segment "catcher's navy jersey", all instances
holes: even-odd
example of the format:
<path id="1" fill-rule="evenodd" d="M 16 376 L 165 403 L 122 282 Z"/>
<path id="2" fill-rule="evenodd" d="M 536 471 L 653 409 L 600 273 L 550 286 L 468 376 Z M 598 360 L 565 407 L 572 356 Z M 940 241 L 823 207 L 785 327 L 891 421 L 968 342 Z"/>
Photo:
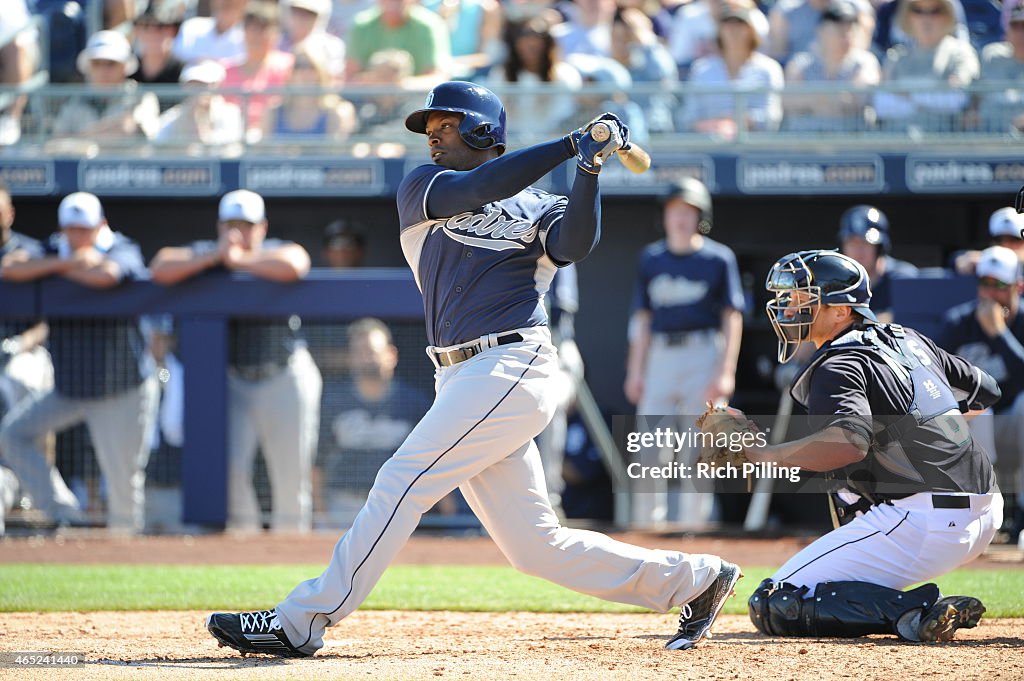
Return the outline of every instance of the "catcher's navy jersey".
<path id="1" fill-rule="evenodd" d="M 488 334 L 548 324 L 543 301 L 556 270 L 556 264 L 546 253 L 545 242 L 549 228 L 564 215 L 567 199 L 530 187 L 511 197 L 452 216 L 427 216 L 427 196 L 438 174 L 456 171 L 425 164 L 411 171 L 399 187 L 397 199 L 399 211 L 402 249 L 424 298 L 427 333 L 430 344 L 441 347 L 467 342 Z"/>

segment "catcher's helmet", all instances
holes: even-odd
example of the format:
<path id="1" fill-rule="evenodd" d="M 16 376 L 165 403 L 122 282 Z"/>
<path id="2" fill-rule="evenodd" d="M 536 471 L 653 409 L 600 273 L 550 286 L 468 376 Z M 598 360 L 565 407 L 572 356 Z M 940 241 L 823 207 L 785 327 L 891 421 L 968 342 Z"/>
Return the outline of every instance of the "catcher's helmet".
<path id="1" fill-rule="evenodd" d="M 878 246 L 882 254 L 888 254 L 891 248 L 890 231 L 889 222 L 886 215 L 876 207 L 868 205 L 856 205 L 846 210 L 841 216 L 838 237 L 840 244 L 849 238 L 854 237 L 862 238 L 870 244 Z"/>
<path id="2" fill-rule="evenodd" d="M 506 146 L 506 112 L 499 98 L 490 90 L 470 82 L 460 81 L 452 81 L 443 83 L 433 88 L 427 96 L 424 107 L 411 113 L 405 120 L 406 129 L 416 133 L 425 134 L 427 118 L 431 112 L 447 112 L 463 114 L 459 129 L 462 138 L 471 147 L 482 150 L 497 147 L 502 154 Z"/>
<path id="3" fill-rule="evenodd" d="M 779 341 L 778 358 L 781 363 L 789 361 L 794 355 L 798 346 L 808 339 L 810 328 L 817 316 L 820 305 L 849 306 L 866 319 L 877 322 L 877 318 L 870 309 L 871 292 L 869 278 L 863 267 L 853 259 L 834 250 L 812 250 L 793 253 L 783 257 L 774 264 L 767 277 L 765 288 L 775 296 L 766 304 L 766 311 Z M 807 294 L 793 314 L 792 294 L 799 291 Z"/>
<path id="4" fill-rule="evenodd" d="M 710 192 L 702 182 L 693 177 L 683 177 L 671 184 L 668 191 L 663 197 L 663 204 L 674 198 L 680 198 L 686 203 L 698 209 L 701 214 L 699 229 L 702 233 L 708 233 L 712 225 L 712 202 Z"/>

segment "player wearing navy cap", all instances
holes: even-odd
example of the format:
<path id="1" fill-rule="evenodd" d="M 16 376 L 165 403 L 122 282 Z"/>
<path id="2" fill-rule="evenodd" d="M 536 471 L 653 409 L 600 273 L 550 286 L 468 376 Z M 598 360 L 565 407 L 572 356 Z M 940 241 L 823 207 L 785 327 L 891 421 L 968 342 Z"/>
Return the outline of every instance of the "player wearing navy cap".
<path id="1" fill-rule="evenodd" d="M 425 135 L 432 162 L 408 173 L 398 191 L 401 245 L 424 298 L 430 358 L 436 368 L 436 396 L 433 405 L 378 474 L 365 506 L 337 545 L 329 565 L 321 576 L 301 583 L 275 609 L 235 614 L 215 613 L 207 619 L 208 630 L 222 643 L 242 651 L 306 657 L 322 647 L 324 631 L 358 608 L 428 509 L 457 486 L 494 541 L 516 568 L 590 595 L 664 611 L 683 605 L 679 631 L 669 644 L 672 649 L 690 648 L 705 636 L 740 574 L 738 568 L 715 556 L 651 550 L 618 542 L 598 533 L 562 528 L 550 505 L 535 437 L 547 425 L 555 405 L 550 392 L 558 364 L 544 309 L 544 296 L 557 267 L 585 258 L 598 241 L 601 211 L 598 177 L 603 161 L 629 143 L 628 130 L 616 117 L 607 114 L 561 138 L 506 154 L 505 111 L 495 94 L 471 83 L 456 82 L 439 85 L 428 95 L 425 107 L 409 115 L 406 126 Z M 571 158 L 577 163 L 574 185 L 568 197 L 552 195 L 529 186 Z M 610 128 L 609 140 L 597 143 L 588 132 L 598 119 Z"/>
<path id="2" fill-rule="evenodd" d="M 857 261 L 868 272 L 872 293 L 872 309 L 882 322 L 892 321 L 891 280 L 899 278 L 912 278 L 917 276 L 918 268 L 908 262 L 893 258 L 890 254 L 892 246 L 889 219 L 880 209 L 869 205 L 856 205 L 846 210 L 841 216 L 838 239 L 841 252 Z"/>

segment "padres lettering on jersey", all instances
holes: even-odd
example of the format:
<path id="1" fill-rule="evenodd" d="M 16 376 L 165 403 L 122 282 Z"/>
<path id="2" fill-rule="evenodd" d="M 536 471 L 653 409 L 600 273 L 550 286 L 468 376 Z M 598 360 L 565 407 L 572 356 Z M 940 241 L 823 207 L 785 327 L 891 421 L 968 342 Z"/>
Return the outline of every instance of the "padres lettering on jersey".
<path id="1" fill-rule="evenodd" d="M 745 302 L 735 255 L 728 247 L 705 237 L 702 246 L 696 251 L 683 254 L 672 254 L 663 240 L 650 245 L 641 252 L 633 308 L 651 311 L 651 330 L 657 333 L 700 330 L 719 327 L 721 320 L 721 313 L 724 307 L 744 311 Z"/>
<path id="2" fill-rule="evenodd" d="M 456 172 L 438 166 L 426 165 L 412 170 L 399 188 L 398 197 L 402 248 L 424 298 L 428 338 L 431 345 L 446 346 L 466 342 L 487 334 L 527 327 L 548 325 L 543 300 L 553 278 L 557 266 L 546 253 L 544 242 L 548 229 L 563 215 L 567 199 L 530 187 L 514 196 L 451 216 L 428 216 L 426 207 L 428 194 L 436 177 L 444 172 Z"/>

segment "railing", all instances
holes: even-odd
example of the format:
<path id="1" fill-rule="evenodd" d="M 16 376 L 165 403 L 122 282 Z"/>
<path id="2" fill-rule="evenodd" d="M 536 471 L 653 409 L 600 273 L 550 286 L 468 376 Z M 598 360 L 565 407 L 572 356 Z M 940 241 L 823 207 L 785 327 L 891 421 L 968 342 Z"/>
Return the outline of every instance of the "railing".
<path id="1" fill-rule="evenodd" d="M 0 284 L 0 318 L 90 320 L 108 318 L 131 318 L 141 315 L 168 314 L 175 317 L 180 362 L 185 367 L 184 440 L 181 473 L 185 523 L 220 526 L 226 518 L 227 462 L 227 390 L 228 326 L 230 319 L 279 318 L 301 315 L 303 319 L 348 322 L 363 316 L 376 316 L 391 322 L 422 322 L 422 301 L 408 270 L 377 270 L 338 273 L 314 270 L 305 281 L 292 285 L 275 284 L 243 275 L 209 275 L 166 288 L 147 281 L 127 284 L 108 290 L 87 289 L 61 279 L 47 279 L 31 284 Z"/>
<path id="2" fill-rule="evenodd" d="M 41 319 L 80 323 L 84 333 L 92 320 L 146 318 L 154 322 L 157 315 L 173 315 L 178 359 L 184 372 L 183 439 L 180 473 L 184 524 L 223 525 L 227 516 L 228 464 L 228 396 L 229 324 L 301 317 L 303 332 L 313 355 L 323 354 L 324 414 L 330 413 L 329 396 L 338 394 L 327 387 L 343 385 L 352 378 L 340 369 L 335 353 L 346 345 L 345 325 L 364 316 L 382 319 L 391 327 L 405 369 L 399 372 L 399 384 L 429 395 L 433 370 L 423 355 L 422 300 L 408 269 L 374 269 L 342 271 L 314 270 L 301 282 L 289 285 L 276 284 L 244 275 L 210 274 L 169 287 L 140 281 L 105 290 L 88 289 L 61 279 L 46 279 L 30 284 L 0 284 L 0 321 Z M 624 465 L 589 388 L 582 382 L 578 387 L 581 413 L 614 483 L 615 522 L 625 528 L 629 518 L 628 484 L 624 477 Z M 361 486 L 377 472 L 365 470 L 382 462 L 359 462 L 359 451 L 350 451 L 345 466 L 359 482 L 348 482 L 355 493 L 366 493 Z M 455 517 L 428 519 L 432 526 L 473 523 L 457 511 Z M 316 516 L 317 523 L 330 524 L 336 519 L 324 509 Z M 320 441 L 320 452 L 332 455 L 331 444 Z M 81 469 L 81 444 L 71 455 Z M 169 380 L 168 369 L 160 369 L 161 380 Z M 336 487 L 345 480 L 326 480 Z"/>
<path id="3" fill-rule="evenodd" d="M 495 85 L 494 89 L 508 105 L 510 144 L 530 144 L 563 133 L 605 110 L 616 111 L 630 123 L 638 140 L 658 149 L 671 150 L 778 147 L 807 149 L 824 145 L 901 149 L 956 145 L 997 147 L 1022 138 L 1014 120 L 1024 112 L 1024 91 L 1018 82 L 978 82 L 965 89 L 937 89 L 931 85 L 886 83 L 875 88 L 858 90 L 832 83 L 790 85 L 779 91 L 731 86 L 700 87 L 689 84 L 638 84 L 626 93 L 598 85 L 571 92 L 558 87 Z M 29 103 L 22 119 L 22 141 L 11 149 L 22 154 L 57 154 L 89 156 L 107 152 L 143 156 L 166 154 L 229 157 L 245 154 L 301 154 L 312 149 L 353 156 L 403 156 L 414 141 L 403 128 L 404 115 L 422 105 L 424 94 L 380 86 L 346 86 L 340 90 L 290 86 L 251 94 L 238 89 L 222 89 L 215 92 L 236 105 L 238 134 L 215 140 L 200 139 L 194 134 L 173 134 L 166 132 L 167 109 L 186 101 L 196 103 L 201 91 L 178 86 L 147 86 L 106 93 L 80 84 L 0 89 L 0 95 L 28 93 Z M 353 104 L 359 124 L 351 134 L 290 136 L 259 132 L 254 111 L 296 97 L 324 95 Z M 61 131 L 75 114 L 68 106 L 102 108 L 110 105 L 122 113 L 135 109 L 136 132 Z M 691 102 L 705 102 L 696 110 L 731 112 L 737 123 L 734 131 L 696 132 Z M 747 115 L 763 103 L 782 111 L 782 118 Z M 165 111 L 159 120 L 153 106 L 158 102 Z"/>

